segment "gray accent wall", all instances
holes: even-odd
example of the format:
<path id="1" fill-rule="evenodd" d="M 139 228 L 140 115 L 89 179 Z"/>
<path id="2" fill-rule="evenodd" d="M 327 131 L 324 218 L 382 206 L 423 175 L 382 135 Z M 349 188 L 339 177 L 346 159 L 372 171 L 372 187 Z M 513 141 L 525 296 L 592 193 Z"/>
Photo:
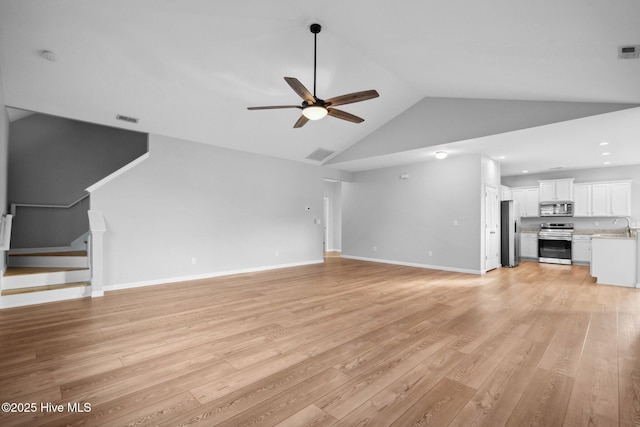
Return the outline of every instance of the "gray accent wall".
<path id="1" fill-rule="evenodd" d="M 499 187 L 499 165 L 478 155 L 466 155 L 396 167 L 353 173 L 353 182 L 343 183 L 343 256 L 403 264 L 412 264 L 449 270 L 477 273 L 483 272 L 483 256 L 484 184 Z M 408 175 L 408 179 L 401 179 L 401 175 Z"/>
<path id="2" fill-rule="evenodd" d="M 0 216 L 5 215 L 8 211 L 7 201 L 8 183 L 8 151 L 9 129 L 9 120 L 7 111 L 5 107 L 4 92 L 2 84 L 2 77 L 0 72 Z M 0 251 L 0 275 L 6 270 L 6 262 L 5 251 Z"/>
<path id="3" fill-rule="evenodd" d="M 35 114 L 12 122 L 10 127 L 8 203 L 69 205 L 83 196 L 86 188 L 147 152 L 147 134 L 103 126 L 41 114 Z M 12 248 L 53 247 L 66 246 L 88 230 L 87 210 L 89 205 L 88 200 L 68 209 L 18 208 L 13 225 Z"/>
<path id="4" fill-rule="evenodd" d="M 621 104 L 545 101 L 499 100 L 426 97 L 369 135 L 331 159 L 326 163 L 337 165 L 344 162 L 384 155 L 497 134 L 611 112 L 635 107 L 639 104 Z"/>
<path id="5" fill-rule="evenodd" d="M 336 173 L 321 167 L 217 147 L 164 136 L 149 135 L 150 157 L 135 167 L 95 190 L 91 197 L 91 209 L 103 212 L 107 230 L 105 234 L 105 290 L 197 278 L 244 271 L 319 262 L 323 261 L 323 177 Z"/>

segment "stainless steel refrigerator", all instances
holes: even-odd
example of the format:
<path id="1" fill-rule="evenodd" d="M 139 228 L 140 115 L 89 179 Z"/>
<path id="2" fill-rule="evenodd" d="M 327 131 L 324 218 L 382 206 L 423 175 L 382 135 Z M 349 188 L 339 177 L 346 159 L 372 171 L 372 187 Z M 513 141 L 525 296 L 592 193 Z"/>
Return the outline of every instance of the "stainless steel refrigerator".
<path id="1" fill-rule="evenodd" d="M 503 267 L 516 267 L 519 263 L 519 218 L 516 217 L 515 201 L 511 200 L 501 201 L 501 263 Z"/>

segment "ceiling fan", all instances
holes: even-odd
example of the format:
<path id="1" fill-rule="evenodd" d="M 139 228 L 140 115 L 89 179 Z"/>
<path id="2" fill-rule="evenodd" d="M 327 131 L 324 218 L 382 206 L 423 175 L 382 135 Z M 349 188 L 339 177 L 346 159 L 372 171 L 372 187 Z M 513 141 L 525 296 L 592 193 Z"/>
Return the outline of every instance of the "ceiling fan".
<path id="1" fill-rule="evenodd" d="M 310 120 L 319 120 L 327 115 L 354 123 L 362 123 L 364 119 L 333 107 L 367 100 L 380 96 L 376 90 L 370 90 L 352 93 L 335 97 L 325 100 L 321 99 L 316 96 L 316 76 L 317 42 L 317 35 L 321 30 L 321 24 L 314 23 L 310 25 L 310 30 L 314 35 L 314 70 L 313 95 L 298 79 L 291 77 L 283 77 L 289 85 L 304 101 L 299 105 L 264 106 L 260 107 L 248 107 L 249 110 L 281 109 L 292 108 L 297 108 L 302 110 L 302 114 L 294 125 L 294 128 L 299 128 L 303 126 Z"/>

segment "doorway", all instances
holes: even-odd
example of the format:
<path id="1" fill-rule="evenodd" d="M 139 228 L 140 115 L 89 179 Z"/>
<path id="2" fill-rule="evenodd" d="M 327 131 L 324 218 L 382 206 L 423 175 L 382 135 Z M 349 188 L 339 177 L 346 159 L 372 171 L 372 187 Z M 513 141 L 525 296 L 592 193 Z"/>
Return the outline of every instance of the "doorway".
<path id="1" fill-rule="evenodd" d="M 499 236 L 500 218 L 498 192 L 496 188 L 489 186 L 485 186 L 485 262 L 484 271 L 489 271 L 498 267 L 500 261 Z"/>
<path id="2" fill-rule="evenodd" d="M 323 197 L 323 214 L 324 216 L 323 221 L 324 225 L 323 246 L 323 251 L 326 253 L 330 251 L 330 237 L 331 235 L 330 230 L 331 226 L 330 215 L 331 210 L 330 209 L 330 201 L 328 197 Z"/>

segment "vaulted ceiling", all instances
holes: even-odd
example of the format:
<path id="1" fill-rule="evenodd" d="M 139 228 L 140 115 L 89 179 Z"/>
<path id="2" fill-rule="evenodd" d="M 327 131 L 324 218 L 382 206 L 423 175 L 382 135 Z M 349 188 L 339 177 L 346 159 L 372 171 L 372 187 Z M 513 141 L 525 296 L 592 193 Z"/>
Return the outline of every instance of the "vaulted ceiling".
<path id="1" fill-rule="evenodd" d="M 437 148 L 457 152 L 481 152 L 490 156 L 503 155 L 503 175 L 528 166 L 532 171 L 559 166 L 541 161 L 527 165 L 527 160 L 547 144 L 566 146 L 565 156 L 572 156 L 567 168 L 600 166 L 598 143 L 608 138 L 613 164 L 627 164 L 640 158 L 640 60 L 618 60 L 618 46 L 640 45 L 640 3 L 636 0 L 579 0 L 516 2 L 510 0 L 408 1 L 300 1 L 120 0 L 98 1 L 74 0 L 1 0 L 0 5 L 0 70 L 6 103 L 9 107 L 164 135 L 316 164 L 304 158 L 318 147 L 337 152 L 326 161 L 333 167 L 356 170 L 418 160 Z M 489 134 L 471 132 L 457 137 L 456 126 L 476 118 L 462 114 L 468 107 L 420 115 L 404 127 L 395 124 L 433 100 L 450 98 L 474 100 L 536 101 L 541 108 L 549 101 L 559 102 L 557 110 L 575 104 L 605 105 L 600 115 L 573 116 L 569 122 L 551 118 L 547 123 L 525 120 L 518 127 L 508 126 Z M 248 106 L 294 104 L 301 102 L 282 77 L 296 77 L 311 90 L 313 79 L 313 37 L 308 28 L 314 21 L 324 26 L 318 37 L 318 96 L 324 98 L 367 89 L 377 89 L 381 97 L 341 108 L 366 119 L 358 125 L 329 117 L 293 130 L 300 110 L 247 111 Z M 403 142 L 405 128 L 411 134 L 441 126 L 446 113 L 451 135 L 435 140 Z M 115 120 L 117 114 L 140 118 L 138 125 Z M 43 49 L 56 53 L 57 61 L 48 61 L 41 56 Z M 382 153 L 365 145 L 388 144 Z M 380 140 L 393 129 L 392 137 Z"/>

